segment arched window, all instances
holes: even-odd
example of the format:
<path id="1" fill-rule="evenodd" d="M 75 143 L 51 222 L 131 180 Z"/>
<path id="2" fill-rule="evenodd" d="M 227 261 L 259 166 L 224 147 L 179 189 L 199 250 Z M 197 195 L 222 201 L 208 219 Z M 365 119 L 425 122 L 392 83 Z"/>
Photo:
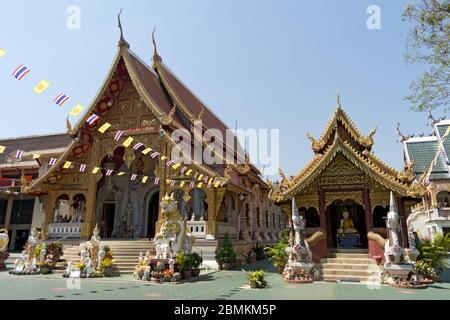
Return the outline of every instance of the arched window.
<path id="1" fill-rule="evenodd" d="M 438 193 L 437 196 L 438 205 L 442 208 L 446 208 L 450 207 L 450 195 L 448 191 L 442 191 Z"/>
<path id="2" fill-rule="evenodd" d="M 308 228 L 315 228 L 320 227 L 320 217 L 316 208 L 314 207 L 310 207 L 306 212 L 306 217 L 305 215 L 306 221 L 306 222 L 305 226 Z"/>
<path id="3" fill-rule="evenodd" d="M 202 189 L 194 188 L 190 193 L 191 198 L 188 204 L 188 212 L 190 216 L 190 217 L 192 221 L 192 215 L 196 220 L 199 218 L 204 214 L 204 218 L 207 215 L 208 205 L 206 201 L 206 194 Z"/>
<path id="4" fill-rule="evenodd" d="M 177 202 L 177 207 L 181 216 L 184 218 L 186 214 L 187 210 L 187 206 L 183 198 L 184 194 L 183 190 L 178 189 L 171 191 L 171 195 L 173 194 L 175 199 Z"/>
<path id="5" fill-rule="evenodd" d="M 70 222 L 70 206 L 69 197 L 67 194 L 63 194 L 58 197 L 55 204 L 54 215 L 54 217 L 53 222 L 58 223 Z"/>
<path id="6" fill-rule="evenodd" d="M 82 194 L 78 194 L 74 196 L 71 211 L 71 221 L 73 222 L 77 222 L 79 223 L 84 222 L 85 218 L 86 204 L 86 199 L 84 195 Z"/>
<path id="7" fill-rule="evenodd" d="M 257 206 L 256 211 L 257 227 L 261 227 L 260 210 L 259 206 L 258 208 Z"/>
<path id="8" fill-rule="evenodd" d="M 386 222 L 385 218 L 387 217 L 388 210 L 384 207 L 380 205 L 377 205 L 373 210 L 373 216 L 372 214 L 373 223 L 373 227 L 378 228 L 385 228 L 386 226 Z"/>

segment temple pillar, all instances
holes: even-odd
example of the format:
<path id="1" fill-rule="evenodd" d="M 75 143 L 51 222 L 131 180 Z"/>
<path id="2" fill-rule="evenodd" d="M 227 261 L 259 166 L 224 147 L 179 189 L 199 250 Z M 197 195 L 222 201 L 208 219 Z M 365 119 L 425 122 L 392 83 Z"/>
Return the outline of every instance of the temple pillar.
<path id="1" fill-rule="evenodd" d="M 9 194 L 8 197 L 8 199 L 6 213 L 4 228 L 7 229 L 9 229 L 9 225 L 10 225 L 12 217 L 12 210 L 13 206 L 14 196 L 13 194 Z"/>
<path id="2" fill-rule="evenodd" d="M 363 200 L 365 212 L 366 228 L 366 232 L 367 232 L 371 231 L 373 227 L 373 223 L 372 214 L 370 197 L 368 188 L 364 188 L 363 193 Z"/>
<path id="3" fill-rule="evenodd" d="M 320 223 L 320 227 L 325 230 L 326 230 L 326 209 L 325 204 L 326 206 L 325 197 L 325 193 L 323 189 L 319 189 L 319 209 Z"/>

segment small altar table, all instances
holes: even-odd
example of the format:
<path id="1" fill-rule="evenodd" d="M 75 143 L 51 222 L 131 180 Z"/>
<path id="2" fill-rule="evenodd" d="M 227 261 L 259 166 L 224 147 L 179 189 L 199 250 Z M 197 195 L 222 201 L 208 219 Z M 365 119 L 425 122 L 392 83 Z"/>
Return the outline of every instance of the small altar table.
<path id="1" fill-rule="evenodd" d="M 353 234 L 349 233 L 351 234 L 338 234 L 337 237 L 337 244 L 338 248 L 357 248 L 361 246 L 360 238 L 359 234 Z"/>

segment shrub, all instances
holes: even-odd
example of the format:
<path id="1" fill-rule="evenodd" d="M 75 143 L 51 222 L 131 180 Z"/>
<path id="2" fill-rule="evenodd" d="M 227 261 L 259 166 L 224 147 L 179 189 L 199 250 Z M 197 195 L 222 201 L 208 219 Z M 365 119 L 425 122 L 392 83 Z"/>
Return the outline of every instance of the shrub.
<path id="1" fill-rule="evenodd" d="M 178 267 L 180 271 L 184 271 L 191 270 L 193 265 L 193 260 L 192 255 L 188 254 L 180 254 L 176 256 L 176 261 L 178 265 Z"/>
<path id="2" fill-rule="evenodd" d="M 247 280 L 248 280 L 251 287 L 254 288 L 265 288 L 267 285 L 267 283 L 265 279 L 264 280 L 265 274 L 264 270 L 259 270 L 257 271 L 249 272 L 247 275 Z"/>
<path id="3" fill-rule="evenodd" d="M 203 259 L 198 253 L 194 252 L 191 256 L 192 260 L 192 266 L 194 269 L 198 269 L 202 263 L 203 261 Z"/>
<path id="4" fill-rule="evenodd" d="M 423 265 L 419 264 L 419 267 L 430 267 L 434 270 L 436 274 L 439 274 L 445 270 L 448 266 L 445 260 L 450 249 L 450 234 L 445 235 L 447 236 L 437 235 L 434 241 L 425 240 L 427 241 L 418 242 L 417 247 L 420 253 L 417 262 L 423 263 Z M 416 266 L 417 269 L 417 263 Z"/>
<path id="5" fill-rule="evenodd" d="M 255 254 L 257 260 L 263 260 L 264 258 L 264 250 L 263 246 L 258 243 L 256 243 L 253 247 L 252 249 Z"/>
<path id="6" fill-rule="evenodd" d="M 234 263 L 236 257 L 231 240 L 227 232 L 224 236 L 224 238 L 220 240 L 218 245 L 215 251 L 215 257 L 216 261 L 220 266 L 224 263 Z"/>

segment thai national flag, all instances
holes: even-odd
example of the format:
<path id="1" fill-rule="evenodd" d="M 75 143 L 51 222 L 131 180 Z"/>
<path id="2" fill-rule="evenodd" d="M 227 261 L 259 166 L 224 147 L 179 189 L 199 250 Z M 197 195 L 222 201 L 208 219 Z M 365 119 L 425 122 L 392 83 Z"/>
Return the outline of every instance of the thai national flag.
<path id="1" fill-rule="evenodd" d="M 52 165 L 56 164 L 57 159 L 53 158 L 51 158 L 49 162 L 49 166 L 54 166 Z"/>
<path id="2" fill-rule="evenodd" d="M 135 180 L 137 178 L 137 174 L 132 174 L 131 176 L 131 180 Z"/>
<path id="3" fill-rule="evenodd" d="M 156 185 L 159 184 L 160 179 L 159 178 L 155 178 L 154 184 Z"/>
<path id="4" fill-rule="evenodd" d="M 115 135 L 114 138 L 115 141 L 119 141 L 122 135 L 123 135 L 123 131 L 119 130 L 118 130 Z"/>
<path id="5" fill-rule="evenodd" d="M 133 149 L 136 150 L 137 150 L 145 144 L 142 143 L 138 143 L 134 145 Z"/>
<path id="6" fill-rule="evenodd" d="M 171 187 L 175 186 L 176 182 L 176 180 L 171 180 L 170 185 Z"/>
<path id="7" fill-rule="evenodd" d="M 85 164 L 81 164 L 79 170 L 79 172 L 83 173 L 83 171 L 84 173 L 86 169 L 86 165 Z"/>
<path id="8" fill-rule="evenodd" d="M 113 172 L 113 170 L 109 169 L 108 171 L 107 169 L 106 176 L 111 176 Z"/>
<path id="9" fill-rule="evenodd" d="M 66 94 L 62 93 L 61 93 L 54 99 L 54 103 L 59 106 L 62 107 L 62 106 L 65 102 L 69 100 L 69 98 Z"/>
<path id="10" fill-rule="evenodd" d="M 167 162 L 166 165 L 168 167 L 175 163 L 175 161 L 173 160 L 171 160 Z"/>
<path id="11" fill-rule="evenodd" d="M 181 174 L 185 174 L 184 173 L 187 169 L 187 167 L 183 167 L 180 171 Z"/>
<path id="12" fill-rule="evenodd" d="M 89 125 L 93 125 L 99 118 L 100 117 L 95 114 L 92 114 L 86 121 Z"/>
<path id="13" fill-rule="evenodd" d="M 16 155 L 16 159 L 18 159 L 20 161 L 22 158 L 24 151 L 22 150 L 17 150 Z"/>
<path id="14" fill-rule="evenodd" d="M 155 151 L 155 153 L 154 151 L 151 155 L 151 158 L 157 158 L 155 157 L 159 156 L 160 153 Z"/>
<path id="15" fill-rule="evenodd" d="M 27 74 L 30 72 L 30 69 L 29 69 L 25 66 L 23 64 L 19 66 L 18 66 L 14 71 L 12 75 L 17 79 L 20 80 Z"/>
<path id="16" fill-rule="evenodd" d="M 191 182 L 190 183 L 190 188 L 194 188 L 195 184 L 195 182 L 193 181 Z"/>

